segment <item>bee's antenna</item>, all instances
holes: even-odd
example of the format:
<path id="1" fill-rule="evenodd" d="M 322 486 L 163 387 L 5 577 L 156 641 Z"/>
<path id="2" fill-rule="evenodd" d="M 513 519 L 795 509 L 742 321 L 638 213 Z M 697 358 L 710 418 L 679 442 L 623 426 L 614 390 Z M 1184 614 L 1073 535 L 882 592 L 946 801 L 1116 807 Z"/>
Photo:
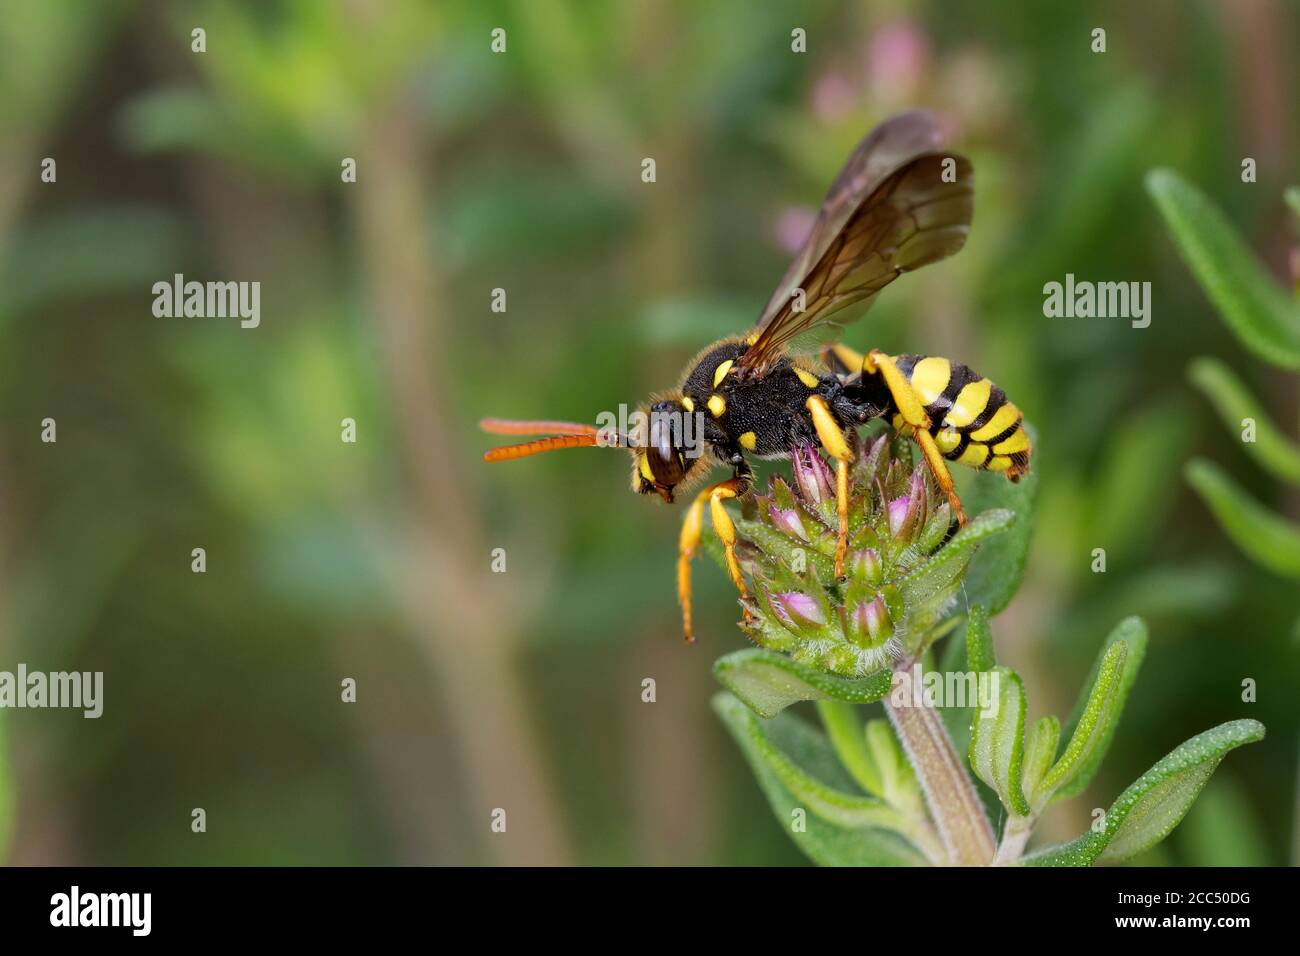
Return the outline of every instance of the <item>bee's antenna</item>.
<path id="1" fill-rule="evenodd" d="M 480 428 L 488 433 L 523 435 L 549 433 L 550 437 L 493 449 L 484 454 L 485 461 L 498 461 L 524 457 L 547 451 L 579 447 L 628 447 L 627 437 L 621 433 L 602 430 L 588 424 L 549 420 L 516 420 L 489 418 L 480 421 Z"/>

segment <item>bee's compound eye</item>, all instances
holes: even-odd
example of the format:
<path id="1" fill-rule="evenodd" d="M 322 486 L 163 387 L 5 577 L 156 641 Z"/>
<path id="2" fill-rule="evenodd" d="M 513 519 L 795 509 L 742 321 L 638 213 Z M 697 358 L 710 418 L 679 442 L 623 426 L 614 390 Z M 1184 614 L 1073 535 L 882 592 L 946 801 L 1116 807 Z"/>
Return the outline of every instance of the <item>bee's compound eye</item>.
<path id="1" fill-rule="evenodd" d="M 672 487 L 681 481 L 686 471 L 684 456 L 681 445 L 683 409 L 675 402 L 660 402 L 653 407 L 651 413 L 649 446 L 646 450 L 646 460 L 657 484 Z"/>

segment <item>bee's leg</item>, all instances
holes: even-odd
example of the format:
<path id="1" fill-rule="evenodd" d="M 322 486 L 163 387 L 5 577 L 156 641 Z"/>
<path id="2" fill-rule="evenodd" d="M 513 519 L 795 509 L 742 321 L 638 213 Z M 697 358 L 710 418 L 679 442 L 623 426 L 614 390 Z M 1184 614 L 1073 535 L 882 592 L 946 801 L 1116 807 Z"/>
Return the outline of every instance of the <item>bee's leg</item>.
<path id="1" fill-rule="evenodd" d="M 864 360 L 863 369 L 864 374 L 881 374 L 904 422 L 912 428 L 914 437 L 921 449 L 929 468 L 939 487 L 947 497 L 960 525 L 967 524 L 967 518 L 955 489 L 951 475 L 933 436 L 930 431 L 931 423 L 922 403 L 908 380 L 897 367 L 891 358 L 878 350 L 872 350 Z"/>
<path id="2" fill-rule="evenodd" d="M 691 609 L 691 580 L 690 563 L 698 548 L 702 531 L 704 504 L 708 502 L 713 526 L 723 544 L 729 575 L 743 597 L 749 596 L 735 552 L 736 534 L 735 525 L 722 504 L 722 500 L 742 496 L 748 489 L 752 476 L 747 467 L 738 471 L 733 478 L 706 488 L 697 495 L 688 509 L 681 529 L 677 570 L 678 596 L 682 608 L 684 636 L 687 642 L 694 642 Z"/>
<path id="3" fill-rule="evenodd" d="M 837 489 L 836 496 L 838 531 L 834 570 L 837 577 L 843 575 L 843 565 L 847 549 L 848 527 L 848 470 L 854 456 L 843 429 L 831 411 L 826 401 L 822 396 L 815 394 L 808 397 L 806 406 L 810 413 L 821 444 L 837 462 Z"/>
<path id="4" fill-rule="evenodd" d="M 857 375 L 864 369 L 864 355 L 841 343 L 837 343 L 823 348 L 820 354 L 823 363 L 830 370 L 838 375 Z"/>

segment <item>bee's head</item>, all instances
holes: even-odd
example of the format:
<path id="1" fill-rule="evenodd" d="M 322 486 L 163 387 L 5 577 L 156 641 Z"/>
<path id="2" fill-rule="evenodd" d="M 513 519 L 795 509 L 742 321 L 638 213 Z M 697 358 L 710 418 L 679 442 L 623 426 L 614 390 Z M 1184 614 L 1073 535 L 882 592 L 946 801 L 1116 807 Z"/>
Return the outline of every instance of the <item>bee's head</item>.
<path id="1" fill-rule="evenodd" d="M 573 422 L 550 420 L 515 420 L 488 418 L 479 423 L 484 430 L 496 434 L 545 434 L 550 436 L 490 450 L 485 454 L 486 461 L 503 461 L 561 449 L 583 447 L 627 447 L 633 456 L 632 488 L 642 494 L 657 493 L 667 502 L 673 502 L 674 491 L 682 482 L 707 472 L 702 456 L 706 448 L 702 437 L 703 431 L 689 398 L 670 396 L 655 401 L 648 410 L 643 407 L 635 416 L 637 424 L 625 432 L 607 425 L 602 428 Z"/>
<path id="2" fill-rule="evenodd" d="M 632 479 L 633 489 L 642 494 L 657 493 L 668 503 L 672 503 L 674 490 L 690 473 L 695 462 L 688 457 L 685 442 L 690 412 L 679 398 L 656 401 L 650 408 L 647 422 L 643 433 L 644 441 L 636 442 L 637 447 L 633 447 L 634 465 Z"/>

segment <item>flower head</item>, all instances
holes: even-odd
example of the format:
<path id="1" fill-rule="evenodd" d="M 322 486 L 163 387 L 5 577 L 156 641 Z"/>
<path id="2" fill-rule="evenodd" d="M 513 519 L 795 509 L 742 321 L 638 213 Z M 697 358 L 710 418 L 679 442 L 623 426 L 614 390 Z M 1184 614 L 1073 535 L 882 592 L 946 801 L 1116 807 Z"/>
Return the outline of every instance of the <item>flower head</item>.
<path id="1" fill-rule="evenodd" d="M 904 444 L 884 433 L 862 449 L 850 471 L 849 545 L 844 578 L 835 578 L 834 561 L 838 527 L 834 472 L 816 448 L 805 446 L 792 450 L 792 483 L 774 476 L 765 495 L 758 495 L 753 517 L 740 520 L 742 565 L 755 583 L 752 596 L 744 602 L 749 613 L 742 626 L 759 645 L 787 653 L 802 663 L 843 676 L 857 677 L 891 665 L 895 659 L 918 651 L 927 633 L 953 602 L 966 562 L 935 577 L 926 571 L 953 531 L 951 507 L 930 483 L 924 464 L 914 466 Z"/>

